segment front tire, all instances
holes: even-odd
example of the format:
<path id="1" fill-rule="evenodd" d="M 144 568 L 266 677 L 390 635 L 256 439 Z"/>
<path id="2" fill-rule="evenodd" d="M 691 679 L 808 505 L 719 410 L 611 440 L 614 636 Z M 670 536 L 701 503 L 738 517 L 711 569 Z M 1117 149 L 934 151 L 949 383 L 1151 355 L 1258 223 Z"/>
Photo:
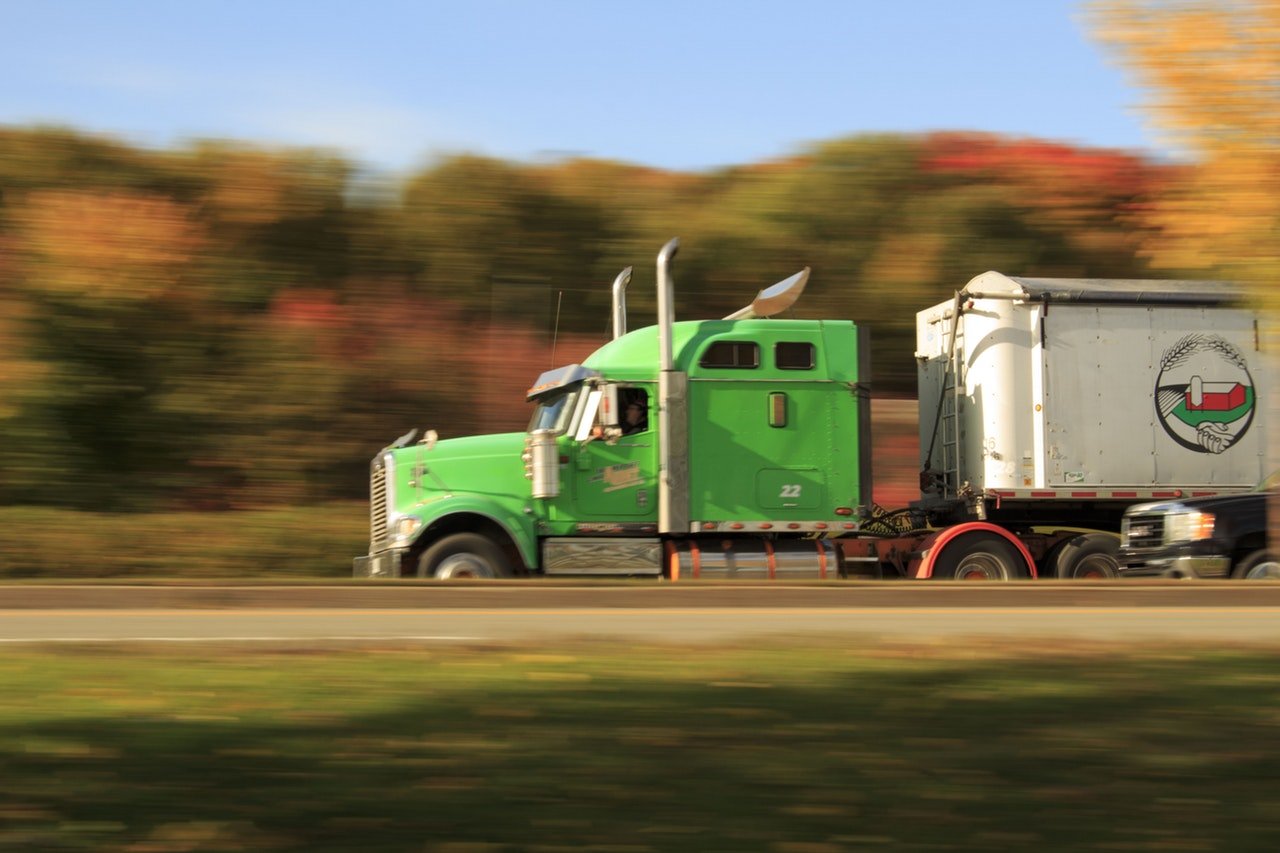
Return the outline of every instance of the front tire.
<path id="1" fill-rule="evenodd" d="M 493 579 L 510 577 L 512 573 L 510 564 L 500 548 L 486 537 L 473 533 L 457 533 L 445 537 L 428 547 L 419 557 L 417 568 L 417 577 L 425 579 L 447 580 L 462 579 Z"/>
<path id="2" fill-rule="evenodd" d="M 1259 580 L 1275 580 L 1280 579 L 1280 558 L 1275 553 L 1262 549 L 1250 554 L 1236 564 L 1231 574 L 1232 579 Z"/>
<path id="3" fill-rule="evenodd" d="M 959 537 L 946 545 L 934 564 L 932 578 L 940 580 L 988 580 L 1005 581 L 1028 576 L 1025 562 L 1016 548 L 1003 537 L 987 532 L 974 532 Z"/>

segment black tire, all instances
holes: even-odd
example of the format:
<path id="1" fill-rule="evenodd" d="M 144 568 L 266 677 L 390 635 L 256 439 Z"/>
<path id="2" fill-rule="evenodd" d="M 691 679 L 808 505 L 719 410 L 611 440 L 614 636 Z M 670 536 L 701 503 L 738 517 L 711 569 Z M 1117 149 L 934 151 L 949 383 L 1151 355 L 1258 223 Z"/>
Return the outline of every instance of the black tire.
<path id="1" fill-rule="evenodd" d="M 1231 573 L 1231 578 L 1235 579 L 1256 580 L 1275 580 L 1280 579 L 1280 558 L 1274 553 L 1265 549 L 1260 549 L 1249 554 L 1236 564 Z"/>
<path id="2" fill-rule="evenodd" d="M 418 578 L 443 580 L 464 579 L 490 579 L 510 577 L 512 573 L 510 565 L 501 548 L 484 536 L 473 533 L 457 533 L 445 537 L 428 547 L 419 557 L 417 571 Z"/>
<path id="3" fill-rule="evenodd" d="M 1046 566 L 1047 574 L 1059 578 L 1100 580 L 1117 578 L 1119 574 L 1117 556 L 1120 544 L 1118 537 L 1104 533 L 1091 533 L 1076 536 L 1054 547 L 1052 563 Z"/>
<path id="4" fill-rule="evenodd" d="M 1012 543 L 993 533 L 985 532 L 975 532 L 965 534 L 946 544 L 934 564 L 932 578 L 940 580 L 991 580 L 1006 581 L 1029 576 L 1024 559 Z"/>

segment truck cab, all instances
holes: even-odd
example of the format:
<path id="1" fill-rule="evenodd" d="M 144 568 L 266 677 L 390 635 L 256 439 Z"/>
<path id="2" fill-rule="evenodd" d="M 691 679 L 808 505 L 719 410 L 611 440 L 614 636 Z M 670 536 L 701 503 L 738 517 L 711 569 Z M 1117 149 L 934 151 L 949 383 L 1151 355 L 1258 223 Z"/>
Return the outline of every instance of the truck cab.
<path id="1" fill-rule="evenodd" d="M 355 558 L 356 576 L 437 578 L 551 575 L 678 576 L 681 571 L 714 574 L 837 573 L 839 560 L 827 537 L 857 529 L 860 509 L 869 499 L 869 393 L 860 379 L 866 369 L 866 339 L 850 321 L 771 319 L 769 314 L 794 301 L 807 280 L 807 270 L 759 294 L 752 306 L 722 320 L 666 322 L 628 332 L 615 320 L 615 336 L 583 362 L 547 371 L 536 379 L 525 396 L 535 405 L 527 432 L 437 441 L 432 433 L 416 443 L 412 433 L 380 452 L 371 465 L 371 537 L 369 554 Z"/>

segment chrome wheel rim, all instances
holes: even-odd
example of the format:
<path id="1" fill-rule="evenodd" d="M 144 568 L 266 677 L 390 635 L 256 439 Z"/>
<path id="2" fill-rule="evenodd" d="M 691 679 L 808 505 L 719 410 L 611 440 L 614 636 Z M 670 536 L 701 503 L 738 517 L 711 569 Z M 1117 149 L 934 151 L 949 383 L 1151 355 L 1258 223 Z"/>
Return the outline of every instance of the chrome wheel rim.
<path id="1" fill-rule="evenodd" d="M 1244 579 L 1251 580 L 1275 580 L 1280 579 L 1280 561 L 1268 559 L 1250 568 L 1246 574 Z"/>
<path id="2" fill-rule="evenodd" d="M 988 554 L 979 553 L 970 555 L 965 557 L 955 571 L 955 578 L 961 580 L 1002 580 L 1007 578 L 1007 570 L 1001 561 L 997 558 Z"/>
<path id="3" fill-rule="evenodd" d="M 1109 579 L 1117 576 L 1118 563 L 1113 557 L 1103 554 L 1092 554 L 1082 558 L 1072 570 L 1072 577 L 1083 579 Z"/>
<path id="4" fill-rule="evenodd" d="M 434 576 L 440 579 L 493 578 L 493 572 L 486 562 L 475 555 L 467 553 L 453 554 L 442 560 Z"/>

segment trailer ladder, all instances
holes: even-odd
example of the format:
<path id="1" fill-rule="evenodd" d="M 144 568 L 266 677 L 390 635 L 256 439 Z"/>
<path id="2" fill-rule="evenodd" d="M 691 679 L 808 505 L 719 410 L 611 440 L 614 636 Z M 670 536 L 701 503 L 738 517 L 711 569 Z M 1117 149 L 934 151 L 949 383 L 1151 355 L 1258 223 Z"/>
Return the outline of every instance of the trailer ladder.
<path id="1" fill-rule="evenodd" d="M 961 373 L 964 357 L 962 324 L 956 323 L 951 331 L 955 339 L 950 342 L 948 362 L 943 372 L 940 397 L 941 469 L 943 476 L 943 494 L 947 497 L 956 497 L 960 484 L 960 421 L 961 391 L 963 384 Z"/>

